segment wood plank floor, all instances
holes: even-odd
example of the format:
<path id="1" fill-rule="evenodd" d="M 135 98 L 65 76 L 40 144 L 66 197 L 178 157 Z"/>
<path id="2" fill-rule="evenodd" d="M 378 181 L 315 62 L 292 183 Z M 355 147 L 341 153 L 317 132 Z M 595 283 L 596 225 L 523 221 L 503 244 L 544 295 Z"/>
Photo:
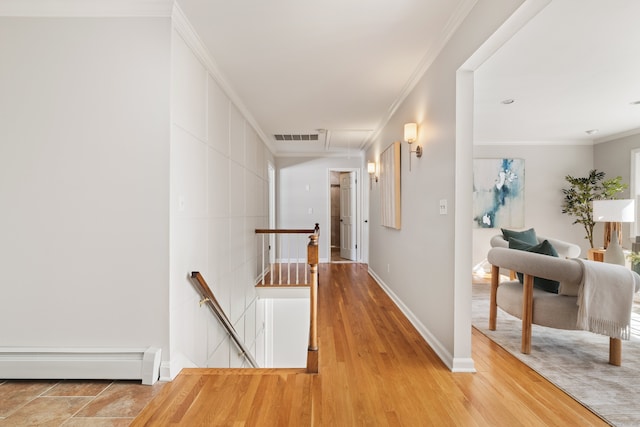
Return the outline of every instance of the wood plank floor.
<path id="1" fill-rule="evenodd" d="M 477 331 L 473 330 L 473 355 L 477 373 L 452 373 L 448 370 L 405 317 L 368 274 L 366 264 L 322 264 L 320 273 L 323 278 L 319 293 L 320 375 L 308 375 L 299 370 L 244 370 L 186 369 L 154 399 L 133 422 L 132 426 L 182 425 L 187 426 L 237 425 L 260 426 L 524 426 L 603 426 L 607 424 Z"/>

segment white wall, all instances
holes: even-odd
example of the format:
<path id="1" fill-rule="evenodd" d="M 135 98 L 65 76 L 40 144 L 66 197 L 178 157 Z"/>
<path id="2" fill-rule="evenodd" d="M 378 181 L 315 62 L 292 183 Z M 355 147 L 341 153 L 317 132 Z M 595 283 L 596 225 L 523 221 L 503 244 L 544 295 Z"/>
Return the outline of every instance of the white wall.
<path id="1" fill-rule="evenodd" d="M 267 342 L 267 367 L 280 368 L 302 368 L 306 367 L 308 347 L 310 315 L 310 307 L 309 298 L 280 298 L 278 299 L 267 299 L 266 304 L 268 337 Z"/>
<path id="2" fill-rule="evenodd" d="M 169 197 L 169 102 L 170 18 L 0 18 L 0 201 L 0 343 L 4 348 L 17 347 L 125 347 L 168 347 Z"/>
<path id="3" fill-rule="evenodd" d="M 254 229 L 268 227 L 267 195 L 268 191 L 267 162 L 273 160 L 271 153 L 216 80 L 208 59 L 183 24 L 176 24 L 172 39 L 172 70 L 171 209 L 171 366 L 165 366 L 165 375 L 174 377 L 183 366 L 216 367 L 241 367 L 245 365 L 226 333 L 205 306 L 198 306 L 199 296 L 187 277 L 191 271 L 200 271 L 260 366 L 264 366 L 264 302 L 256 297 L 255 286 L 258 270 L 257 238 Z"/>
<path id="4" fill-rule="evenodd" d="M 445 363 L 452 368 L 457 364 L 453 357 L 470 360 L 470 320 L 465 326 L 454 322 L 455 269 L 456 264 L 454 248 L 455 229 L 456 125 L 456 71 L 519 5 L 520 1 L 481 1 L 475 6 L 425 74 L 389 121 L 367 152 L 366 160 L 378 159 L 379 155 L 391 142 L 402 139 L 403 123 L 417 121 L 419 128 L 418 144 L 423 146 L 424 153 L 421 159 L 412 158 L 412 172 L 408 171 L 408 145 L 403 143 L 401 149 L 401 190 L 402 230 L 380 227 L 379 208 L 379 190 L 374 183 L 370 199 L 370 224 L 369 267 L 378 280 L 394 297 Z M 455 352 L 456 331 L 463 331 L 464 351 Z M 448 215 L 439 215 L 439 199 L 448 200 Z M 471 276 L 469 267 L 469 288 L 459 291 L 469 296 Z M 473 156 L 471 151 L 462 155 Z"/>
<path id="5" fill-rule="evenodd" d="M 537 234 L 575 243 L 582 247 L 582 256 L 586 257 L 590 242 L 584 239 L 585 233 L 581 224 L 572 225 L 575 218 L 561 212 L 564 199 L 563 188 L 569 188 L 564 176 L 586 176 L 593 167 L 593 145 L 555 145 L 542 143 L 538 145 L 474 145 L 474 158 L 519 158 L 525 160 L 524 188 L 525 192 L 525 224 L 523 228 L 535 228 Z M 490 247 L 489 241 L 493 235 L 500 234 L 500 228 L 492 229 L 473 229 L 473 266 L 484 260 Z"/>
<path id="6" fill-rule="evenodd" d="M 605 179 L 613 178 L 617 176 L 622 176 L 622 182 L 630 186 L 630 188 L 622 193 L 620 198 L 624 198 L 629 197 L 631 188 L 631 151 L 640 148 L 640 134 L 636 134 L 601 143 L 594 145 L 594 168 L 598 170 L 606 172 Z M 600 248 L 603 244 L 603 240 L 604 232 L 602 224 L 596 224 L 594 231 L 594 245 Z M 623 224 L 623 240 L 621 243 L 626 249 L 631 247 L 629 237 L 631 233 L 628 224 Z M 637 187 L 635 191 L 640 191 Z"/>
<path id="7" fill-rule="evenodd" d="M 363 161 L 361 157 L 321 157 L 317 158 L 303 157 L 279 157 L 277 161 L 277 228 L 313 228 L 315 223 L 320 223 L 319 255 L 322 262 L 326 262 L 330 257 L 330 170 L 344 170 L 357 169 L 359 174 L 358 193 L 358 209 L 362 210 L 361 198 L 364 185 L 369 185 L 369 180 L 365 169 L 363 178 Z M 361 242 L 357 246 L 361 248 Z"/>

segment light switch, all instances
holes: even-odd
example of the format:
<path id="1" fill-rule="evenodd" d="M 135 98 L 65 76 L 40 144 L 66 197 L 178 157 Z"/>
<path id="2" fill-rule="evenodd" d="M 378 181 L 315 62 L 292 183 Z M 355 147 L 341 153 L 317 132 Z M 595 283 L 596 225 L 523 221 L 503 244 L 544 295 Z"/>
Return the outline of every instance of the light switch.
<path id="1" fill-rule="evenodd" d="M 313 208 L 308 208 L 308 214 L 313 214 Z"/>
<path id="2" fill-rule="evenodd" d="M 447 199 L 441 199 L 439 202 L 439 207 L 440 215 L 446 215 L 447 213 Z"/>

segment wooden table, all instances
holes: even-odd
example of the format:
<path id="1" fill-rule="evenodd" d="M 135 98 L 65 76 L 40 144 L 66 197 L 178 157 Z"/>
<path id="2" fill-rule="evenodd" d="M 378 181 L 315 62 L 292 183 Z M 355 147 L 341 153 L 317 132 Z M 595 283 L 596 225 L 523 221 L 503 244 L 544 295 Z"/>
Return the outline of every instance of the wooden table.
<path id="1" fill-rule="evenodd" d="M 588 259 L 591 260 L 595 261 L 604 262 L 604 257 L 605 249 L 601 248 L 596 249 L 594 248 L 590 248 L 588 252 Z"/>

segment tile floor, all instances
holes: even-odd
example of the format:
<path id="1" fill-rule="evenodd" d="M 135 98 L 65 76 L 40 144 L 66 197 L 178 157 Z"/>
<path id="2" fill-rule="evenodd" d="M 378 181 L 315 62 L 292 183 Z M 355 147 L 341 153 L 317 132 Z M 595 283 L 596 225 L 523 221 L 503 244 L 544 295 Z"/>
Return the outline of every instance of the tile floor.
<path id="1" fill-rule="evenodd" d="M 99 427 L 128 426 L 147 404 L 161 389 L 165 383 L 159 382 L 152 386 L 144 385 L 137 381 L 31 380 L 0 380 L 0 426 L 49 426 L 82 427 L 86 426 Z"/>

